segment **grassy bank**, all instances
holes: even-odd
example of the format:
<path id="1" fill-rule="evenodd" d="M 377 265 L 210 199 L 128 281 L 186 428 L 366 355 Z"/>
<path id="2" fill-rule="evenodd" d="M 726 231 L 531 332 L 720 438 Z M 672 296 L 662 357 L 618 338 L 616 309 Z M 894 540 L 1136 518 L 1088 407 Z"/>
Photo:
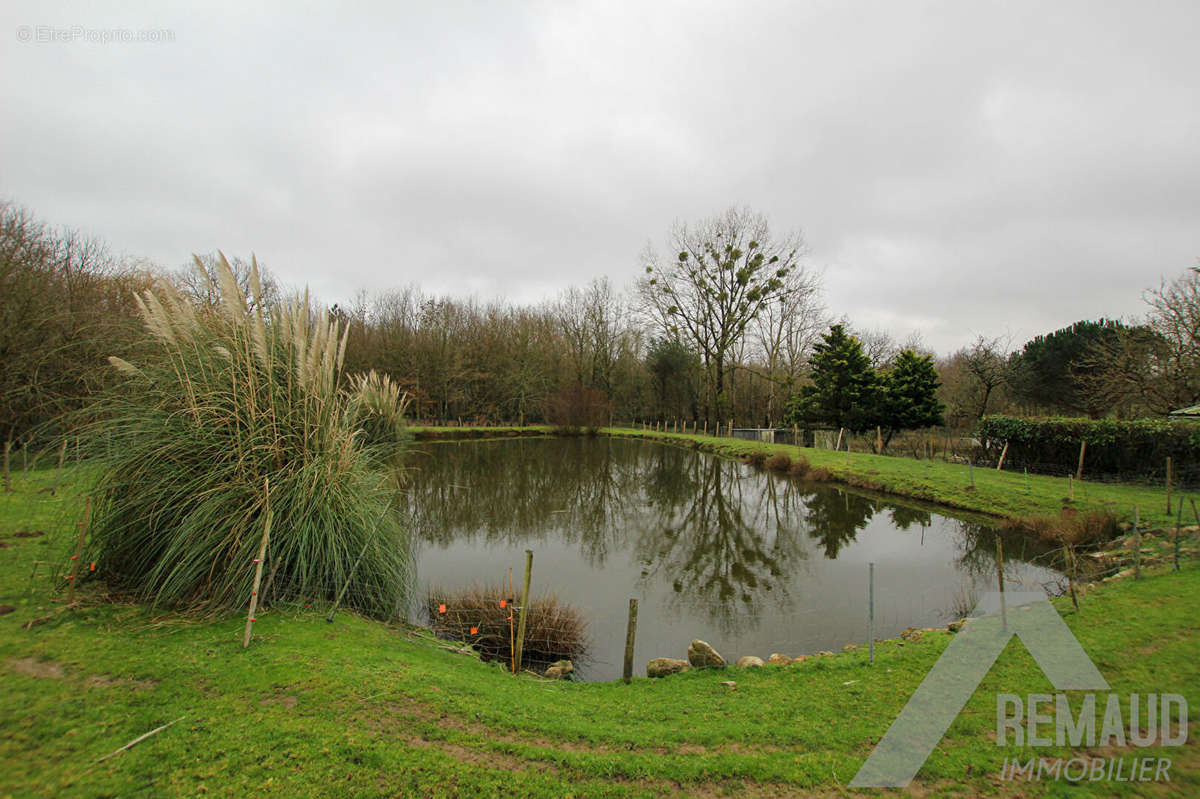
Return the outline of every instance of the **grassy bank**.
<path id="1" fill-rule="evenodd" d="M 724 457 L 742 458 L 758 453 L 782 453 L 794 458 L 802 456 L 814 467 L 829 470 L 833 479 L 850 485 L 930 502 L 1010 520 L 1022 520 L 1033 516 L 1060 514 L 1072 490 L 1068 478 L 1024 474 L 950 463 L 862 453 L 850 453 L 701 435 L 660 433 L 622 428 L 605 429 L 608 435 L 655 440 L 674 445 L 692 447 Z M 1085 480 L 1074 482 L 1074 501 L 1068 504 L 1079 511 L 1109 510 L 1120 517 L 1131 519 L 1134 507 L 1138 506 L 1141 520 L 1150 527 L 1174 525 L 1175 511 L 1167 515 L 1165 487 L 1110 483 L 1096 483 Z M 1185 509 L 1184 524 L 1196 524 L 1189 505 Z M 1178 504 L 1178 491 L 1172 497 L 1173 508 Z"/>
<path id="2" fill-rule="evenodd" d="M 53 480 L 49 472 L 16 477 L 14 493 L 0 496 L 0 603 L 14 609 L 0 618 L 0 795 L 41 796 L 288 795 L 738 795 L 839 794 L 950 639 L 948 632 L 926 632 L 919 641 L 881 643 L 873 667 L 861 651 L 757 670 L 695 671 L 662 680 L 636 679 L 632 685 L 561 683 L 512 677 L 495 667 L 439 649 L 418 633 L 342 613 L 329 625 L 320 609 L 261 614 L 250 649 L 241 649 L 242 616 L 202 624 L 122 603 L 85 585 L 79 606 L 69 610 L 48 575 L 68 562 L 85 474 L 69 470 L 59 494 L 39 493 Z M 1200 680 L 1195 607 L 1200 569 L 1100 585 L 1086 594 L 1079 615 L 1059 601 L 1060 611 L 1116 692 L 1180 692 L 1197 707 Z M 1050 756 L 1058 751 L 999 749 L 991 739 L 996 691 L 1052 691 L 1023 647 L 1013 643 L 918 776 L 917 790 L 929 796 L 992 793 L 1004 756 Z M 1182 796 L 1200 790 L 1200 758 L 1193 742 L 1183 750 L 1127 752 L 1172 757 L 1174 781 L 1167 792 Z M 180 722 L 112 759 L 94 762 L 136 737 L 175 719 Z M 1131 792 L 1136 786 L 1082 784 L 1076 792 Z M 637 662 L 666 654 L 647 642 L 639 642 Z M 1017 792 L 1035 796 L 1066 785 L 1021 785 Z"/>

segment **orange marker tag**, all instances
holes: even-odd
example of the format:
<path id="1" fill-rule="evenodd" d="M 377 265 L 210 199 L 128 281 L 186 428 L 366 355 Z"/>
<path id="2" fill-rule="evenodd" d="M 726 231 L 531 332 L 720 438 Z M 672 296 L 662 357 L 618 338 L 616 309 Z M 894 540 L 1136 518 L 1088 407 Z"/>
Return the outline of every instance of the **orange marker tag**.
<path id="1" fill-rule="evenodd" d="M 89 571 L 95 572 L 96 565 L 93 561 L 90 565 L 90 567 Z"/>
<path id="2" fill-rule="evenodd" d="M 500 608 L 503 609 L 505 608 L 507 603 L 506 600 L 500 600 L 499 605 Z"/>
<path id="3" fill-rule="evenodd" d="M 447 612 L 447 609 L 445 604 L 440 604 L 438 610 L 439 614 L 443 614 Z"/>
<path id="4" fill-rule="evenodd" d="M 478 632 L 478 627 L 471 627 L 470 632 L 471 635 L 476 635 Z"/>

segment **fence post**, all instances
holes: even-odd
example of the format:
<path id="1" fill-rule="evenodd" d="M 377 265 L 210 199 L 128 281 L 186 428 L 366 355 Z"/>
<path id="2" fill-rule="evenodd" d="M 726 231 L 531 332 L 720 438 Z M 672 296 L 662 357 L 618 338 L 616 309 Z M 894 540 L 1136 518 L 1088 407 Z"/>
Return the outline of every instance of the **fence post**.
<path id="1" fill-rule="evenodd" d="M 1171 492 L 1172 470 L 1172 460 L 1171 456 L 1166 456 L 1166 501 L 1168 518 L 1171 508 Z"/>
<path id="2" fill-rule="evenodd" d="M 1141 543 L 1141 534 L 1140 527 L 1139 508 L 1135 504 L 1134 509 L 1134 544 L 1135 548 L 1134 569 L 1134 579 L 1140 579 Z"/>
<path id="3" fill-rule="evenodd" d="M 64 437 L 61 444 L 58 457 L 56 471 L 54 480 L 50 494 L 55 495 L 59 484 L 61 471 L 63 467 L 66 452 L 67 442 L 66 438 Z"/>
<path id="4" fill-rule="evenodd" d="M 1179 506 L 1177 514 L 1174 542 L 1174 571 L 1178 572 L 1180 568 L 1179 563 L 1181 524 L 1183 505 L 1183 496 L 1179 497 Z"/>
<path id="5" fill-rule="evenodd" d="M 973 458 L 968 461 L 969 468 L 970 486 L 973 490 L 975 487 L 975 483 L 973 473 Z"/>
<path id="6" fill-rule="evenodd" d="M 265 481 L 265 500 L 266 508 L 265 513 L 264 530 L 255 562 L 255 572 L 243 642 L 243 648 L 248 648 L 251 639 L 253 623 L 256 621 L 255 614 L 257 608 L 259 588 L 261 584 L 264 562 L 271 529 L 272 513 L 269 496 L 269 476 Z"/>
<path id="7" fill-rule="evenodd" d="M 1002 623 L 1002 630 L 1007 632 L 1007 619 L 1004 572 L 1003 565 L 1003 550 L 1001 537 L 997 536 L 996 541 L 996 559 L 999 591 L 1001 603 Z"/>
<path id="8" fill-rule="evenodd" d="M 874 627 L 874 576 L 875 566 L 874 562 L 869 562 L 869 609 L 868 624 L 869 662 L 873 664 L 874 658 L 874 642 L 875 638 Z"/>
<path id="9" fill-rule="evenodd" d="M 526 550 L 526 560 L 524 580 L 515 652 L 515 673 L 519 674 L 522 666 L 524 641 L 526 629 L 533 556 L 533 550 Z"/>
<path id="10" fill-rule="evenodd" d="M 77 523 L 79 531 L 72 561 L 72 571 L 69 577 L 68 594 L 68 606 L 74 604 L 75 593 L 84 542 L 90 522 L 91 510 L 91 497 L 87 497 L 85 501 L 84 520 Z"/>
<path id="11" fill-rule="evenodd" d="M 1075 479 L 1081 480 L 1084 466 L 1087 443 L 1086 439 L 1081 441 L 1080 451 Z"/>
<path id="12" fill-rule="evenodd" d="M 12 443 L 10 439 L 4 443 L 3 452 L 3 474 L 4 492 L 10 492 L 11 490 L 9 466 L 10 462 L 10 454 Z"/>
<path id="13" fill-rule="evenodd" d="M 1074 503 L 1074 476 L 1070 474 L 1068 475 L 1069 485 L 1069 500 Z"/>
<path id="14" fill-rule="evenodd" d="M 1074 550 L 1073 545 L 1065 543 L 1064 547 L 1068 558 L 1068 577 L 1070 593 L 1075 611 L 1078 613 L 1079 609 L 1075 585 L 1077 574 L 1077 562 Z"/>
<path id="15" fill-rule="evenodd" d="M 623 667 L 623 682 L 630 685 L 632 677 L 638 609 L 638 602 L 637 598 L 630 598 L 629 605 Z"/>
<path id="16" fill-rule="evenodd" d="M 997 471 L 1002 471 L 1003 467 L 1006 457 L 1009 446 L 1009 441 L 1006 440 L 1000 456 L 996 467 Z"/>

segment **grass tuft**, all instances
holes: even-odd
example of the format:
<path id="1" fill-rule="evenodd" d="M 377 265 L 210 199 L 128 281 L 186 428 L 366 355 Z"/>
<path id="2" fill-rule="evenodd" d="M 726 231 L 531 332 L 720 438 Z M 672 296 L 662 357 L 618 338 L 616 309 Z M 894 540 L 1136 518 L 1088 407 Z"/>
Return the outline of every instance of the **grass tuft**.
<path id="1" fill-rule="evenodd" d="M 435 633 L 441 637 L 470 644 L 485 661 L 496 660 L 511 664 L 519 615 L 505 585 L 482 586 L 477 584 L 458 591 L 432 587 L 425 596 L 425 610 Z M 587 655 L 587 624 L 580 611 L 550 594 L 532 598 L 527 614 L 526 630 L 522 653 L 523 667 L 541 670 L 559 660 L 567 659 L 577 663 Z"/>

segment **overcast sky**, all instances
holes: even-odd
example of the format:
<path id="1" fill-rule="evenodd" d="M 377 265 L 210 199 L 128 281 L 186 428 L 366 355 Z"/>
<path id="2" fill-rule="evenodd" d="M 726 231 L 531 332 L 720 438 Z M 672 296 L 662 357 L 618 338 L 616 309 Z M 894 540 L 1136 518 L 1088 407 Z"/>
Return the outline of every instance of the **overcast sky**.
<path id="1" fill-rule="evenodd" d="M 43 219 L 103 236 L 116 250 L 175 268 L 196 252 L 256 253 L 279 277 L 330 300 L 414 282 L 433 292 L 532 302 L 604 274 L 623 287 L 638 276 L 638 254 L 649 240 L 661 248 L 673 220 L 694 220 L 740 204 L 765 213 L 777 231 L 803 230 L 813 268 L 824 270 L 828 306 L 864 327 L 886 327 L 900 340 L 916 329 L 941 353 L 984 335 L 1011 335 L 1014 343 L 1085 317 L 1140 315 L 1142 290 L 1181 273 L 1200 258 L 1200 2 L 983 2 L 619 3 L 355 3 L 355 10 L 299 5 L 132 3 L 7 2 L 0 11 L 0 196 L 27 206 Z M 166 31 L 157 42 L 98 42 L 112 29 Z"/>

